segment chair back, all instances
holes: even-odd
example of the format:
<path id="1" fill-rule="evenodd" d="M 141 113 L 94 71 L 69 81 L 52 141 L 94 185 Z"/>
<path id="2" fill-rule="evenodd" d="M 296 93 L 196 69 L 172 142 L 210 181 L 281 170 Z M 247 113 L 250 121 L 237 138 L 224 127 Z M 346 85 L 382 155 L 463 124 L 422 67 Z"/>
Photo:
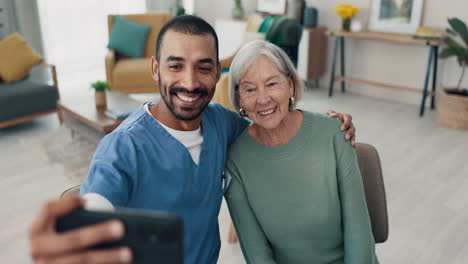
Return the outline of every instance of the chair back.
<path id="1" fill-rule="evenodd" d="M 120 15 L 129 20 L 137 23 L 144 24 L 151 26 L 151 30 L 149 34 L 145 47 L 144 57 L 150 57 L 155 55 L 155 52 L 157 37 L 161 29 L 165 23 L 169 21 L 172 17 L 172 15 L 168 13 L 148 13 L 144 14 Z M 108 27 L 109 37 L 111 33 L 115 15 L 108 15 Z"/>
<path id="2" fill-rule="evenodd" d="M 71 187 L 64 191 L 62 193 L 60 196 L 61 197 L 72 195 L 79 195 L 80 193 L 80 186 L 82 185 L 76 185 L 78 186 Z"/>
<path id="3" fill-rule="evenodd" d="M 385 190 L 380 159 L 377 150 L 371 145 L 363 143 L 357 143 L 356 150 L 358 163 L 362 177 L 365 194 L 374 238 L 376 243 L 382 243 L 386 241 L 388 237 L 389 228 L 388 223 L 388 215 Z"/>

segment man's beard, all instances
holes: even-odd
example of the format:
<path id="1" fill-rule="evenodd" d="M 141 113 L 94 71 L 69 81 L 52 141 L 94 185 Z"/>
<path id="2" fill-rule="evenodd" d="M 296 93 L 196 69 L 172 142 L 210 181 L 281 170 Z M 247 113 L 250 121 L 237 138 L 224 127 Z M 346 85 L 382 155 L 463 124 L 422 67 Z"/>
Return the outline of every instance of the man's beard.
<path id="1" fill-rule="evenodd" d="M 190 121 L 194 120 L 200 116 L 200 115 L 209 103 L 209 101 L 205 104 L 200 106 L 198 111 L 193 114 L 189 116 L 181 114 L 182 113 L 176 111 L 175 107 L 171 99 L 171 95 L 177 96 L 177 92 L 181 92 L 189 94 L 200 94 L 200 98 L 196 100 L 200 100 L 205 96 L 209 96 L 209 93 L 207 89 L 202 87 L 199 87 L 191 91 L 183 87 L 178 86 L 168 87 L 168 91 L 167 97 L 161 92 L 161 97 L 169 110 L 177 119 L 185 121 Z M 194 110 L 194 108 L 186 107 L 181 107 L 182 111 L 190 112 Z M 159 84 L 160 90 L 163 91 L 163 88 L 160 75 L 158 74 Z M 214 93 L 214 88 L 213 91 Z"/>

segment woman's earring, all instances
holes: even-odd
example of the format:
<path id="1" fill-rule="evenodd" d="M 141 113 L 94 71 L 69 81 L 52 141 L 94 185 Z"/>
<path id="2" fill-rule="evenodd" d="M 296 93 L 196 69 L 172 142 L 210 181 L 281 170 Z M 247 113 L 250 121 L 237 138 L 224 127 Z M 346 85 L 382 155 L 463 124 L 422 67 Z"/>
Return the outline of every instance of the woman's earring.
<path id="1" fill-rule="evenodd" d="M 246 117 L 247 116 L 245 110 L 241 107 L 239 110 L 240 116 L 242 117 Z"/>
<path id="2" fill-rule="evenodd" d="M 295 98 L 292 96 L 291 95 L 289 102 L 289 108 L 292 109 L 292 107 L 295 103 Z"/>

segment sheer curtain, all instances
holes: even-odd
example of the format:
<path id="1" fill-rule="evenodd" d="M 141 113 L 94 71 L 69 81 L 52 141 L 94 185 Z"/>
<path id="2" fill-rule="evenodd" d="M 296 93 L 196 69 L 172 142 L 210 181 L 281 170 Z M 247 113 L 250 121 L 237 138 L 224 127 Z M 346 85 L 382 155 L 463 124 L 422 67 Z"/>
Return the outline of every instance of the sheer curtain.
<path id="1" fill-rule="evenodd" d="M 38 6 L 45 56 L 48 61 L 57 65 L 58 76 L 61 89 L 84 89 L 88 88 L 90 82 L 98 80 L 105 80 L 105 73 L 104 58 L 107 51 L 106 46 L 108 42 L 107 14 L 123 14 L 142 13 L 146 12 L 146 0 L 82 0 L 78 1 L 74 0 L 38 0 Z"/>

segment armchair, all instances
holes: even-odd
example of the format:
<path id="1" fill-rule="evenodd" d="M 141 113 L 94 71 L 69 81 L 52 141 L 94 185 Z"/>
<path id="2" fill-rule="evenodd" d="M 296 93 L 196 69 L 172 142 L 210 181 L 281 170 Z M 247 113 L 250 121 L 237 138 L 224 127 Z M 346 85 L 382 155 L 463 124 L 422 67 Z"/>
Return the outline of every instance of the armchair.
<path id="1" fill-rule="evenodd" d="M 113 91 L 117 91 L 125 93 L 152 93 L 159 92 L 159 88 L 157 83 L 152 78 L 150 70 L 151 56 L 153 56 L 155 51 L 157 36 L 163 25 L 171 19 L 171 15 L 166 13 L 146 13 L 148 14 L 122 15 L 127 19 L 141 24 L 145 24 L 151 26 L 151 30 L 148 36 L 146 44 L 143 58 L 130 58 L 117 54 L 114 50 L 110 49 L 105 57 L 106 77 Z M 109 36 L 112 30 L 115 15 L 108 15 L 108 22 Z"/>
<path id="2" fill-rule="evenodd" d="M 4 83 L 0 81 L 0 128 L 3 128 L 28 121 L 50 114 L 57 112 L 57 101 L 59 98 L 59 92 L 55 65 L 44 63 L 38 65 L 40 66 L 50 68 L 52 75 L 53 85 L 50 85 L 45 82 L 27 78 L 16 82 L 8 83 Z"/>

